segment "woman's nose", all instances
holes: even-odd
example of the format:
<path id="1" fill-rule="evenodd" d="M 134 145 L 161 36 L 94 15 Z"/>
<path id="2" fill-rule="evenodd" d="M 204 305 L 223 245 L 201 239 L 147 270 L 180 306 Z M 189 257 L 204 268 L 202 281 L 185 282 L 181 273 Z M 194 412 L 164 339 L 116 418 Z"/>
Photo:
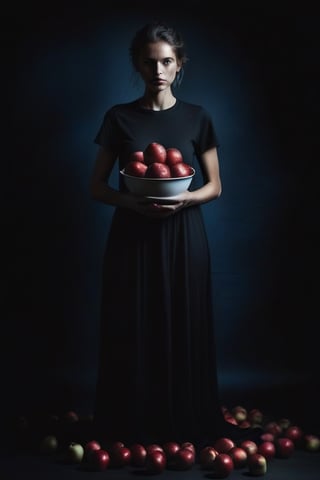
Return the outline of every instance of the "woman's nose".
<path id="1" fill-rule="evenodd" d="M 162 67 L 160 62 L 156 62 L 158 63 L 155 63 L 155 72 L 158 76 L 159 75 L 162 73 Z"/>

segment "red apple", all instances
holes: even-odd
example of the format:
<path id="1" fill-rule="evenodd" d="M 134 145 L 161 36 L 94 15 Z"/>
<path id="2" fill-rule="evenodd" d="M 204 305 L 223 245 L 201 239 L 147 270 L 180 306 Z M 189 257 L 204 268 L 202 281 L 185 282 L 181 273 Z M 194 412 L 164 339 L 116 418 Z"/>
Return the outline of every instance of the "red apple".
<path id="1" fill-rule="evenodd" d="M 171 147 L 166 149 L 166 163 L 170 166 L 171 166 L 177 163 L 183 162 L 183 158 L 182 154 L 180 150 L 176 148 Z"/>
<path id="2" fill-rule="evenodd" d="M 163 472 L 165 470 L 167 463 L 166 455 L 165 455 L 164 451 L 156 450 L 154 450 L 147 453 L 145 466 L 146 470 L 147 473 L 151 474 L 155 474 Z"/>
<path id="3" fill-rule="evenodd" d="M 238 423 L 242 422 L 247 419 L 247 412 L 246 408 L 240 405 L 236 405 L 231 411 L 231 412 Z"/>
<path id="4" fill-rule="evenodd" d="M 269 421 L 264 427 L 264 431 L 267 433 L 271 433 L 276 437 L 278 437 L 282 432 L 282 427 L 275 421 Z"/>
<path id="5" fill-rule="evenodd" d="M 273 442 L 269 441 L 265 441 L 258 445 L 257 453 L 258 453 L 264 456 L 267 460 L 271 459 L 275 457 L 276 451 L 275 445 Z"/>
<path id="6" fill-rule="evenodd" d="M 131 153 L 128 158 L 128 162 L 133 161 L 145 162 L 144 161 L 144 152 L 142 151 L 135 151 Z"/>
<path id="7" fill-rule="evenodd" d="M 140 466 L 144 466 L 146 461 L 147 451 L 143 444 L 137 443 L 130 445 L 131 457 L 131 461 L 132 465 L 140 467 Z"/>
<path id="8" fill-rule="evenodd" d="M 205 447 L 203 447 L 200 451 L 199 456 L 199 460 L 201 468 L 206 469 L 212 469 L 213 467 L 214 462 L 218 454 L 219 454 L 215 448 L 209 445 Z"/>
<path id="9" fill-rule="evenodd" d="M 233 467 L 237 469 L 242 468 L 246 465 L 248 456 L 247 452 L 242 448 L 237 446 L 231 448 L 228 453 L 231 457 L 235 466 Z"/>
<path id="10" fill-rule="evenodd" d="M 302 428 L 297 425 L 291 425 L 284 429 L 283 436 L 284 436 L 291 439 L 293 441 L 295 445 L 298 445 L 302 439 L 303 437 L 303 433 Z"/>
<path id="11" fill-rule="evenodd" d="M 118 453 L 118 451 L 124 447 L 125 447 L 125 445 L 122 441 L 118 440 L 120 441 L 114 441 L 109 445 L 107 449 L 110 454 L 110 461 L 112 464 L 114 456 L 117 457 Z"/>
<path id="12" fill-rule="evenodd" d="M 251 423 L 247 420 L 243 420 L 243 421 L 238 422 L 239 428 L 246 429 L 250 428 L 251 427 Z"/>
<path id="13" fill-rule="evenodd" d="M 195 455 L 194 453 L 190 448 L 186 447 L 181 447 L 176 453 L 173 460 L 174 460 L 174 467 L 179 470 L 185 470 L 189 469 L 194 465 L 195 461 Z"/>
<path id="14" fill-rule="evenodd" d="M 260 441 L 263 442 L 265 441 L 274 442 L 275 438 L 274 434 L 266 432 L 264 433 L 262 433 L 259 438 L 260 438 Z"/>
<path id="15" fill-rule="evenodd" d="M 89 458 L 88 463 L 91 469 L 95 471 L 103 471 L 107 469 L 110 464 L 110 456 L 107 450 L 101 448 L 96 450 L 92 450 L 90 455 Z"/>
<path id="16" fill-rule="evenodd" d="M 110 446 L 110 451 L 113 452 L 114 452 L 123 447 L 125 447 L 125 444 L 121 441 L 114 441 Z"/>
<path id="17" fill-rule="evenodd" d="M 289 458 L 293 454 L 295 447 L 294 448 L 294 443 L 291 439 L 284 437 L 279 437 L 275 439 L 276 456 L 279 458 Z"/>
<path id="18" fill-rule="evenodd" d="M 180 162 L 170 166 L 171 175 L 173 178 L 184 177 L 188 176 L 192 174 L 192 171 L 191 166 L 183 162 Z"/>
<path id="19" fill-rule="evenodd" d="M 89 458 L 92 452 L 101 449 L 101 445 L 98 441 L 94 440 L 89 440 L 84 446 L 84 459 L 85 461 L 89 460 Z"/>
<path id="20" fill-rule="evenodd" d="M 235 442 L 230 438 L 226 437 L 223 437 L 219 438 L 213 442 L 213 446 L 219 453 L 219 454 L 223 453 L 227 453 L 235 446 Z"/>
<path id="21" fill-rule="evenodd" d="M 226 416 L 225 420 L 229 423 L 234 425 L 238 425 L 238 424 L 235 418 L 230 415 L 231 416 Z"/>
<path id="22" fill-rule="evenodd" d="M 151 443 L 153 444 L 148 444 L 146 447 L 147 454 L 152 453 L 154 451 L 159 451 L 163 453 L 164 453 L 164 450 L 162 446 L 156 443 Z"/>
<path id="23" fill-rule="evenodd" d="M 127 447 L 124 446 L 115 450 L 114 450 L 111 457 L 112 465 L 116 467 L 123 467 L 130 464 L 132 455 L 131 454 L 131 450 Z"/>
<path id="24" fill-rule="evenodd" d="M 217 476 L 220 478 L 225 478 L 229 476 L 234 469 L 234 464 L 232 459 L 230 455 L 226 453 L 220 453 L 216 458 L 216 459 L 214 463 L 214 471 L 215 477 Z"/>
<path id="25" fill-rule="evenodd" d="M 144 160 L 147 165 L 149 165 L 155 162 L 160 163 L 165 163 L 166 161 L 167 154 L 166 149 L 163 145 L 157 142 L 150 142 L 152 143 L 148 144 L 144 151 Z"/>
<path id="26" fill-rule="evenodd" d="M 65 413 L 63 419 L 68 423 L 74 423 L 79 421 L 79 417 L 77 413 L 74 411 L 70 410 Z"/>
<path id="27" fill-rule="evenodd" d="M 127 163 L 124 169 L 124 173 L 134 176 L 139 177 L 144 177 L 146 173 L 148 166 L 144 163 L 140 161 L 134 160 L 132 160 Z"/>
<path id="28" fill-rule="evenodd" d="M 238 425 L 238 423 L 236 419 L 234 417 L 230 412 L 225 412 L 223 415 L 226 422 L 230 423 L 231 424 Z"/>
<path id="29" fill-rule="evenodd" d="M 181 443 L 181 448 L 188 448 L 192 450 L 194 454 L 196 453 L 196 449 L 195 445 L 191 442 L 190 441 L 186 441 Z"/>
<path id="30" fill-rule="evenodd" d="M 316 452 L 320 451 L 320 438 L 318 435 L 312 434 L 304 434 L 303 441 L 304 446 L 305 450 L 306 450 L 310 452 Z"/>
<path id="31" fill-rule="evenodd" d="M 258 476 L 263 475 L 267 472 L 267 461 L 265 457 L 261 454 L 257 453 L 254 453 L 248 457 L 248 463 L 249 473 L 254 476 Z"/>
<path id="32" fill-rule="evenodd" d="M 163 444 L 163 449 L 166 455 L 168 460 L 174 457 L 175 453 L 180 449 L 180 444 L 176 442 L 173 441 L 169 441 Z"/>
<path id="33" fill-rule="evenodd" d="M 153 162 L 148 166 L 146 171 L 145 173 L 145 177 L 150 178 L 170 178 L 171 174 L 169 166 L 164 163 L 158 162 Z"/>
<path id="34" fill-rule="evenodd" d="M 241 441 L 239 445 L 242 448 L 246 451 L 248 455 L 251 455 L 257 452 L 258 447 L 256 443 L 252 440 L 247 439 L 242 441 Z"/>

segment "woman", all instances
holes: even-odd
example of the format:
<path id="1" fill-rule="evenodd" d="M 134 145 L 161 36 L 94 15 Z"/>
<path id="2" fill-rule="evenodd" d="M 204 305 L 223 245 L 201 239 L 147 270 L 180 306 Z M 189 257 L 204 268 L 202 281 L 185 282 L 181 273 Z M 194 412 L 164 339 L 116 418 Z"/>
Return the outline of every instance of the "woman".
<path id="1" fill-rule="evenodd" d="M 225 427 L 218 395 L 212 309 L 211 262 L 201 205 L 217 199 L 221 194 L 221 183 L 217 150 L 218 143 L 210 115 L 200 106 L 184 102 L 175 96 L 174 89 L 180 82 L 187 59 L 182 38 L 178 32 L 162 23 L 150 23 L 137 32 L 130 45 L 130 53 L 134 69 L 140 74 L 145 86 L 143 96 L 129 103 L 115 105 L 107 111 L 95 140 L 99 147 L 91 182 L 91 191 L 93 198 L 115 208 L 104 257 L 101 318 L 101 340 L 94 420 L 101 438 L 126 442 L 157 442 L 169 440 L 200 442 L 213 439 L 225 433 Z M 158 142 L 167 147 L 175 147 L 181 151 L 184 161 L 194 167 L 196 172 L 189 190 L 178 195 L 173 203 L 162 205 L 129 193 L 120 179 L 118 190 L 107 184 L 113 168 L 124 169 L 131 152 L 144 150 L 150 142 Z"/>

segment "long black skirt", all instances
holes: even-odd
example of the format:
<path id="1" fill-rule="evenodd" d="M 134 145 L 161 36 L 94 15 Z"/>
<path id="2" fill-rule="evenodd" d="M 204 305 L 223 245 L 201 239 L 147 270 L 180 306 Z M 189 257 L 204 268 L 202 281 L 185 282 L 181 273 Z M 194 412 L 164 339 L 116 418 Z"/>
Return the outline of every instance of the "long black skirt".
<path id="1" fill-rule="evenodd" d="M 203 439 L 215 438 L 219 433 L 222 422 L 221 408 L 218 393 L 213 315 L 210 255 L 206 231 L 200 207 L 190 207 L 167 219 L 151 220 L 124 209 L 117 209 L 114 214 L 105 251 L 103 271 L 99 366 L 94 419 L 100 436 L 105 439 L 129 442 L 146 442 L 171 440 L 199 442 Z"/>

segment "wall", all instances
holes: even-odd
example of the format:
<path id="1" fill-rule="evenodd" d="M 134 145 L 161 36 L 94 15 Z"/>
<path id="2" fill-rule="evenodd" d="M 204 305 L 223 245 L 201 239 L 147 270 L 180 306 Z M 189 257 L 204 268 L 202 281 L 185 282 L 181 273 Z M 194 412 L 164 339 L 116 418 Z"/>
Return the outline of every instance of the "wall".
<path id="1" fill-rule="evenodd" d="M 189 5 L 185 12 L 171 11 L 170 16 L 185 33 L 190 58 L 179 97 L 207 106 L 212 114 L 221 144 L 220 154 L 223 195 L 214 206 L 205 205 L 204 209 L 213 256 L 212 261 L 220 381 L 223 387 L 282 383 L 313 382 L 317 364 L 317 343 L 315 332 L 316 289 L 312 274 L 318 262 L 315 157 L 315 102 L 318 95 L 313 74 L 315 67 L 315 22 L 311 16 L 296 16 L 289 13 L 247 10 L 232 13 L 219 11 L 213 18 Z M 150 15 L 147 9 L 106 10 L 89 13 L 84 9 L 69 10 L 58 6 L 48 15 L 34 10 L 8 14 L 6 57 L 10 82 L 7 90 L 9 111 L 5 141 L 4 219 L 3 226 L 6 233 L 4 287 L 6 333 L 3 366 L 7 394 L 7 403 L 19 409 L 24 402 L 41 406 L 53 398 L 55 402 L 79 401 L 80 392 L 90 403 L 94 386 L 97 348 L 100 267 L 112 209 L 95 204 L 88 195 L 88 182 L 96 150 L 93 139 L 106 109 L 113 103 L 130 100 L 142 93 L 132 74 L 128 56 L 128 44 L 134 32 Z"/>

